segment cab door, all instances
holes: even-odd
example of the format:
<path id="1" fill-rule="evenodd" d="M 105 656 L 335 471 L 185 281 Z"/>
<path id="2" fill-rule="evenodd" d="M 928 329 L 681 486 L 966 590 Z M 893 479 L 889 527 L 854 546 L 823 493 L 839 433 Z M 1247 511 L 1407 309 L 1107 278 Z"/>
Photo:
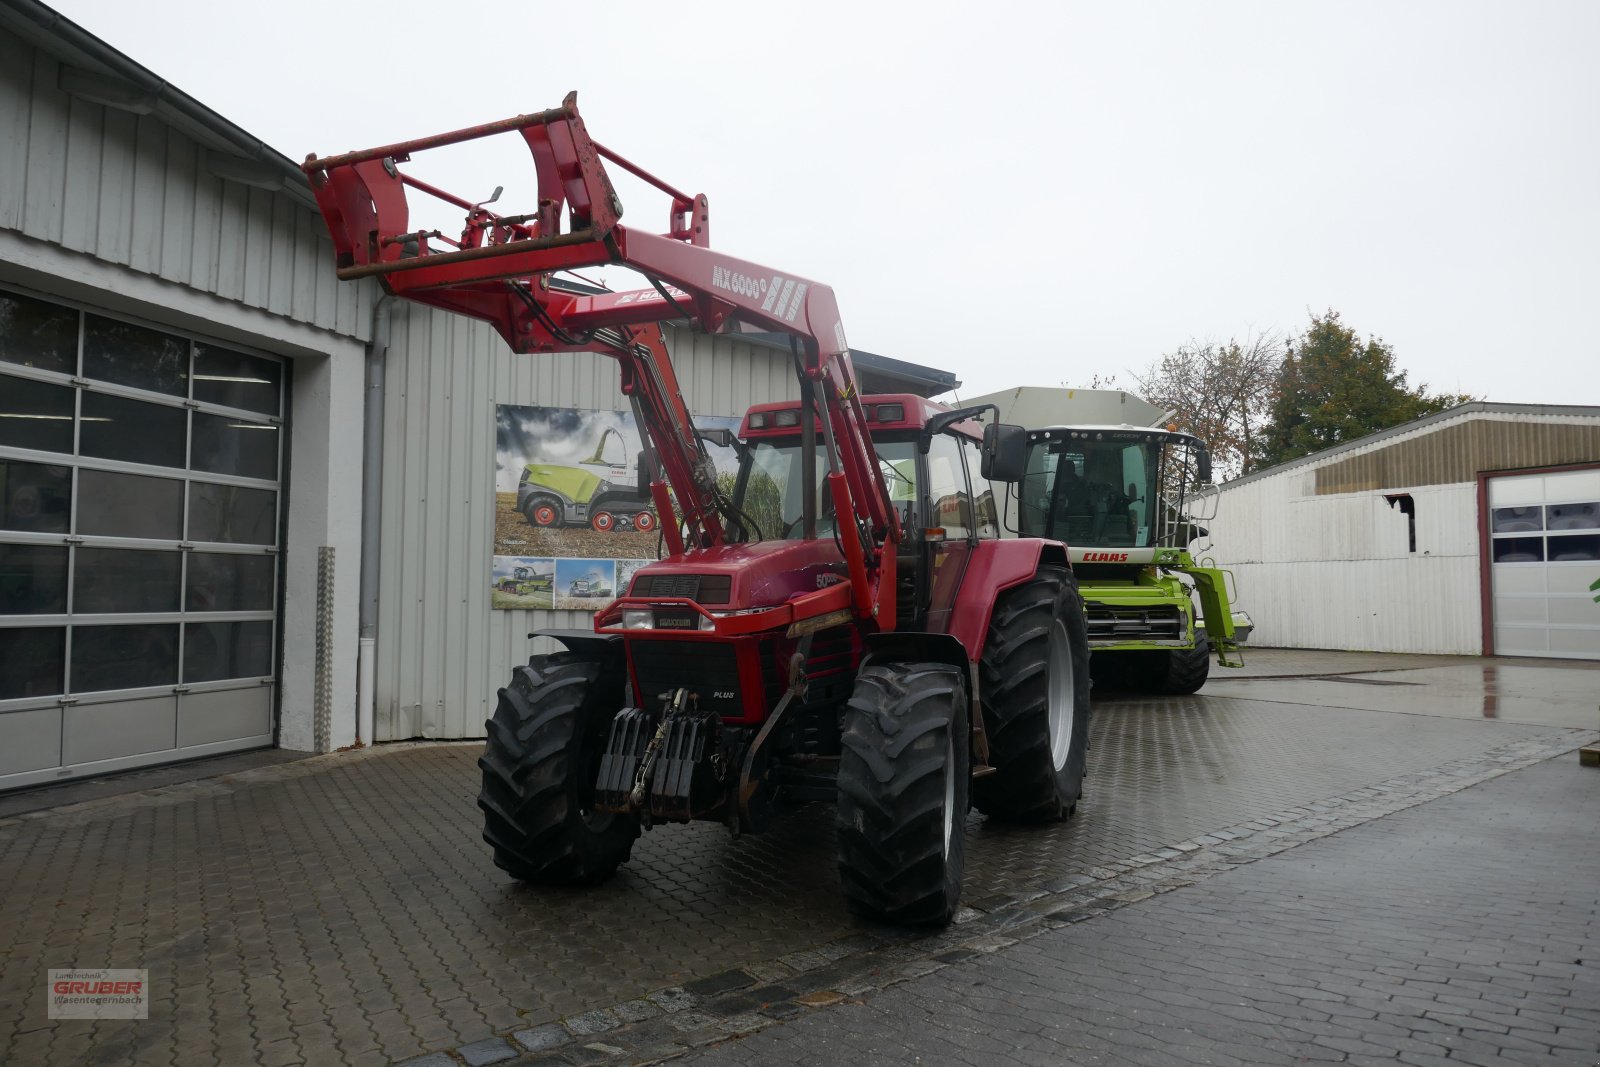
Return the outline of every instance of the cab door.
<path id="1" fill-rule="evenodd" d="M 941 433 L 933 437 L 926 459 L 924 542 L 928 596 L 926 631 L 948 633 L 953 605 L 969 560 L 975 532 L 973 502 L 961 439 L 950 433 Z"/>

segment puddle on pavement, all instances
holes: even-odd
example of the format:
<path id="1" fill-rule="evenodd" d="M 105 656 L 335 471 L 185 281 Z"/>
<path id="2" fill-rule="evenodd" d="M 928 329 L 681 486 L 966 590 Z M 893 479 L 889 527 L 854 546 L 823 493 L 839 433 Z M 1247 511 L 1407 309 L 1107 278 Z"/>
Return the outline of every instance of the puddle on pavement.
<path id="1" fill-rule="evenodd" d="M 1201 695 L 1226 696 L 1388 712 L 1485 719 L 1583 729 L 1600 729 L 1600 671 L 1581 666 L 1466 663 L 1344 675 L 1314 675 L 1306 677 L 1214 680 L 1201 691 Z"/>

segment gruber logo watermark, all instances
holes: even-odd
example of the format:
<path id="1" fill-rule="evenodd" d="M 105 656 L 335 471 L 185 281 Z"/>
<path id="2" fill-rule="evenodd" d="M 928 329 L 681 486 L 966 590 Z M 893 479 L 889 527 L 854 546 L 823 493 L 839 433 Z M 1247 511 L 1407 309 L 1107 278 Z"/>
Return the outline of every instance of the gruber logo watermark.
<path id="1" fill-rule="evenodd" d="M 148 969 L 48 969 L 48 1019 L 148 1019 Z"/>

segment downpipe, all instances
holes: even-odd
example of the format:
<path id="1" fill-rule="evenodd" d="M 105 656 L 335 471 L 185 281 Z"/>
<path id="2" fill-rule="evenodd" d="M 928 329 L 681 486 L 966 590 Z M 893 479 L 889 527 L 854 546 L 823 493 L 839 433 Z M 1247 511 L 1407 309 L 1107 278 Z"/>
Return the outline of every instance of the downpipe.
<path id="1" fill-rule="evenodd" d="M 372 746 L 375 738 L 375 666 L 378 625 L 378 584 L 380 563 L 385 370 L 394 296 L 384 293 L 373 307 L 371 339 L 366 353 L 361 528 L 361 561 L 359 591 L 357 745 Z"/>

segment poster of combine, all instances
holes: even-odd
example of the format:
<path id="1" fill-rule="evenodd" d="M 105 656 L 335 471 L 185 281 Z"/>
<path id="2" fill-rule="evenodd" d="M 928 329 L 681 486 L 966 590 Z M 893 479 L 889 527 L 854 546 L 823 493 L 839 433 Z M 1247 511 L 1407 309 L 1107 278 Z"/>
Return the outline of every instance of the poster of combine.
<path id="1" fill-rule="evenodd" d="M 497 405 L 494 537 L 490 604 L 497 609 L 541 609 L 596 611 L 610 603 L 644 562 L 659 557 L 661 518 L 647 492 L 640 493 L 638 464 L 643 445 L 631 411 Z M 730 493 L 737 460 L 731 449 L 709 449 Z M 696 419 L 702 428 L 739 426 L 737 418 Z"/>

